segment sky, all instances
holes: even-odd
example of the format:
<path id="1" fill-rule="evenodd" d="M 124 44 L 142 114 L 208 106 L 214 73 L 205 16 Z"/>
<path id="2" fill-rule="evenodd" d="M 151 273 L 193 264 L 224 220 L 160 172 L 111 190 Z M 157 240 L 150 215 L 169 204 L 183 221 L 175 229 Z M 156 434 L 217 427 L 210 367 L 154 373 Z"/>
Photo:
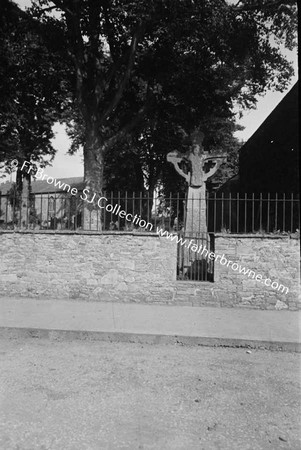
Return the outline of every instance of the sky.
<path id="1" fill-rule="evenodd" d="M 292 52 L 285 50 L 283 52 L 289 60 L 293 62 L 295 74 L 291 81 L 287 90 L 281 93 L 270 91 L 262 97 L 258 97 L 258 101 L 256 109 L 245 111 L 241 119 L 236 122 L 245 127 L 243 131 L 239 131 L 234 135 L 242 141 L 248 140 L 257 129 L 264 121 L 292 87 L 296 82 L 298 78 L 298 70 L 297 49 Z M 55 124 L 54 128 L 55 136 L 52 142 L 54 147 L 57 151 L 55 158 L 51 165 L 45 168 L 45 173 L 57 178 L 73 177 L 83 176 L 84 172 L 83 161 L 83 154 L 81 150 L 71 156 L 67 153 L 70 146 L 70 141 L 65 131 L 65 127 L 59 124 Z M 32 0 L 20 0 L 15 2 L 22 8 L 30 6 Z M 0 180 L 3 181 L 8 179 L 6 178 Z M 11 179 L 14 181 L 14 177 Z"/>

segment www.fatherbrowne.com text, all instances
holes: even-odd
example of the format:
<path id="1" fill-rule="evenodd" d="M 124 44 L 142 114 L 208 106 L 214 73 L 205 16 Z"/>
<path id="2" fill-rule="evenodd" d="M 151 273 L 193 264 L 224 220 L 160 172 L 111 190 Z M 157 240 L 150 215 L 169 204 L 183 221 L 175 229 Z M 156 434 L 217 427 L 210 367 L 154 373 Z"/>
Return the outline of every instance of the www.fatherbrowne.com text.
<path id="1" fill-rule="evenodd" d="M 157 227 L 157 234 L 162 237 L 165 237 L 171 241 L 175 241 L 182 246 L 211 260 L 219 261 L 221 265 L 229 267 L 233 270 L 243 274 L 256 280 L 261 282 L 267 286 L 271 287 L 276 290 L 283 292 L 288 295 L 289 290 L 287 287 L 279 283 L 268 278 L 264 278 L 261 274 L 257 274 L 253 271 L 244 267 L 237 263 L 227 259 L 224 254 L 220 255 L 214 253 L 209 251 L 206 247 L 201 245 L 197 245 L 195 240 L 192 239 L 188 241 L 176 234 L 172 234 L 165 230 L 161 229 Z"/>

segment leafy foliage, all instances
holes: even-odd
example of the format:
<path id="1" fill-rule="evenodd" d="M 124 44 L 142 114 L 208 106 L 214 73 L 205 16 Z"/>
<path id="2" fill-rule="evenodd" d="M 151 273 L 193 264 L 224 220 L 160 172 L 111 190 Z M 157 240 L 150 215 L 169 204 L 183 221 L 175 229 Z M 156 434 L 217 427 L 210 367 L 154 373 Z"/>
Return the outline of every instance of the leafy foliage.
<path id="1" fill-rule="evenodd" d="M 24 160 L 44 166 L 47 162 L 47 157 L 53 158 L 55 151 L 50 143 L 53 136 L 52 126 L 59 118 L 68 94 L 68 68 L 63 57 L 60 41 L 63 31 L 60 23 L 51 19 L 41 22 L 35 21 L 27 14 L 23 12 L 12 2 L 5 0 L 1 5 L 1 29 L 0 38 L 1 56 L 1 69 L 0 94 L 2 102 L 0 111 L 1 117 L 0 142 L 0 163 L 10 172 L 10 160 L 17 159 L 20 166 Z M 22 189 L 22 176 L 18 188 Z"/>
<path id="2" fill-rule="evenodd" d="M 43 41 L 46 47 L 40 68 L 41 73 L 36 82 L 44 85 L 43 73 L 55 70 L 54 78 L 62 88 L 70 87 L 74 102 L 52 104 L 49 98 L 51 108 L 45 126 L 57 117 L 68 122 L 69 133 L 73 140 L 71 151 L 76 151 L 79 145 L 84 145 L 85 181 L 96 192 L 106 187 L 125 190 L 139 187 L 153 189 L 158 182 L 171 186 L 171 178 L 175 179 L 173 169 L 166 164 L 165 155 L 170 149 L 186 150 L 189 143 L 189 136 L 196 126 L 201 126 L 206 135 L 208 149 L 213 152 L 226 151 L 232 152 L 225 174 L 235 170 L 235 153 L 239 143 L 232 137 L 235 130 L 234 104 L 247 109 L 256 105 L 256 96 L 271 88 L 281 90 L 285 89 L 293 72 L 292 68 L 280 51 L 281 45 L 291 49 L 296 43 L 296 2 L 273 0 L 241 0 L 235 4 L 222 0 L 199 1 L 189 0 L 51 0 L 37 0 L 31 10 L 32 24 L 40 24 L 39 35 L 45 37 L 45 29 L 50 42 Z M 34 49 L 29 47 L 28 52 L 34 56 Z M 62 50 L 66 51 L 66 55 L 57 57 Z M 35 92 L 36 83 L 29 88 Z"/>

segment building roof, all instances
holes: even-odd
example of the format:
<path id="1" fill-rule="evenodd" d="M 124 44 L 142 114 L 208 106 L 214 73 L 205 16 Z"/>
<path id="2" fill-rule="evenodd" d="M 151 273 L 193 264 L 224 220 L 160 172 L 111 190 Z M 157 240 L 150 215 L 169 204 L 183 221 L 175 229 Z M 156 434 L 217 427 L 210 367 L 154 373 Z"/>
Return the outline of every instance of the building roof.
<path id="1" fill-rule="evenodd" d="M 240 178 L 238 173 L 224 182 L 216 191 L 218 193 L 223 193 L 221 192 L 227 193 L 229 192 L 234 193 L 239 191 Z"/>
<path id="2" fill-rule="evenodd" d="M 244 145 L 240 150 L 239 161 L 240 185 L 241 189 L 245 192 L 266 192 L 291 193 L 299 191 L 299 177 L 298 165 L 299 141 L 298 143 L 299 123 L 298 81 L 262 124 Z"/>
<path id="3" fill-rule="evenodd" d="M 296 136 L 295 131 L 299 129 L 298 124 L 299 117 L 298 90 L 298 80 L 291 89 L 270 114 L 255 132 L 241 148 L 240 151 L 240 156 L 257 151 L 261 151 L 261 146 L 264 145 L 277 142 L 279 144 L 290 144 L 291 140 L 295 140 Z M 295 151 L 299 151 L 296 147 Z"/>
<path id="4" fill-rule="evenodd" d="M 64 190 L 59 188 L 59 186 L 55 186 L 54 183 L 48 183 L 45 179 L 44 181 L 36 180 L 32 182 L 32 193 L 36 194 L 40 194 L 61 192 Z M 67 178 L 55 178 L 54 181 L 60 181 L 62 187 L 62 184 L 66 184 L 70 186 L 70 189 L 75 188 L 80 191 L 84 189 L 84 181 L 83 177 L 71 177 Z M 7 181 L 4 183 L 0 184 L 0 191 L 2 195 L 6 195 L 12 187 L 14 183 Z"/>

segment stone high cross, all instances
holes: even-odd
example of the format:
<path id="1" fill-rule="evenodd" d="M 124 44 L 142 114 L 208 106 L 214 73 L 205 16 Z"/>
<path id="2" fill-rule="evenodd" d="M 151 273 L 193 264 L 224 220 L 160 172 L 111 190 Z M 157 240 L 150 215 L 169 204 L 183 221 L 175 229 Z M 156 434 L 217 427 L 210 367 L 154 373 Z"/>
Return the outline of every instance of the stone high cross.
<path id="1" fill-rule="evenodd" d="M 195 237 L 202 233 L 207 233 L 206 200 L 206 182 L 218 169 L 225 159 L 225 156 L 211 156 L 208 152 L 204 151 L 203 146 L 204 134 L 198 130 L 192 134 L 192 146 L 190 151 L 184 154 L 177 151 L 174 151 L 167 154 L 167 160 L 173 164 L 176 170 L 188 182 L 188 192 L 186 209 L 185 235 Z M 186 173 L 181 169 L 179 165 L 183 161 L 188 161 L 190 165 L 190 172 Z M 215 165 L 207 172 L 205 172 L 205 163 L 209 161 Z"/>

